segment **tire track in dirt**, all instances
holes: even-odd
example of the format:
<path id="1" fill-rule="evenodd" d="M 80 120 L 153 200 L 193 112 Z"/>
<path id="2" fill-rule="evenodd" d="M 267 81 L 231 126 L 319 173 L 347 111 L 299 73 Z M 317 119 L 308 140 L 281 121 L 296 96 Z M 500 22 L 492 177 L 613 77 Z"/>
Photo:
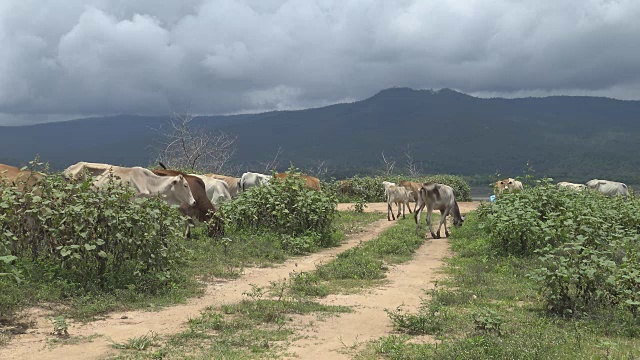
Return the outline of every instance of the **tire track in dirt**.
<path id="1" fill-rule="evenodd" d="M 9 345 L 0 349 L 0 359 L 6 360 L 21 359 L 99 359 L 119 353 L 111 345 L 110 339 L 115 342 L 124 342 L 128 339 L 145 335 L 151 330 L 162 336 L 173 334 L 186 329 L 186 320 L 199 316 L 201 310 L 209 306 L 216 306 L 227 303 L 234 303 L 243 299 L 243 292 L 251 291 L 251 285 L 268 286 L 270 282 L 288 278 L 289 274 L 294 271 L 298 272 L 315 270 L 316 264 L 327 262 L 343 251 L 375 238 L 383 231 L 396 223 L 385 220 L 377 221 L 367 226 L 363 232 L 350 236 L 345 243 L 338 247 L 328 249 L 306 256 L 293 258 L 271 268 L 247 268 L 239 279 L 209 284 L 203 296 L 189 300 L 186 304 L 169 307 L 156 312 L 137 311 L 115 312 L 107 315 L 105 319 L 83 324 L 69 323 L 69 333 L 73 336 L 98 336 L 90 342 L 71 345 L 61 345 L 52 349 L 46 347 L 52 325 L 41 315 L 34 319 L 37 327 L 26 334 L 16 336 Z"/>

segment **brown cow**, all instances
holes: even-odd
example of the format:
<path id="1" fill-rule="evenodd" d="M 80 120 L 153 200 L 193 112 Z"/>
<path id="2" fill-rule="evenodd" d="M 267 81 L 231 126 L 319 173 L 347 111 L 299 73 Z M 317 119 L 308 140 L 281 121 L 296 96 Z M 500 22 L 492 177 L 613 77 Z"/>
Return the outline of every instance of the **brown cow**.
<path id="1" fill-rule="evenodd" d="M 320 185 L 320 180 L 317 178 L 308 175 L 300 174 L 293 174 L 294 176 L 298 176 L 302 177 L 305 181 L 305 184 L 308 188 L 316 190 L 321 190 Z M 284 179 L 287 177 L 293 175 L 291 174 L 283 173 L 279 173 L 275 175 L 276 180 L 277 179 Z"/>
<path id="2" fill-rule="evenodd" d="M 398 185 L 403 187 L 410 191 L 411 192 L 410 197 L 410 201 L 416 203 L 415 207 L 414 205 L 414 211 L 417 204 L 417 202 L 420 189 L 421 188 L 423 184 L 421 183 L 409 181 L 399 181 Z M 407 204 L 410 213 L 412 212 L 409 204 Z"/>
<path id="3" fill-rule="evenodd" d="M 189 217 L 197 219 L 202 222 L 206 222 L 214 218 L 214 222 L 209 225 L 209 235 L 214 236 L 224 234 L 221 221 L 218 217 L 213 215 L 217 210 L 211 202 L 206 193 L 205 183 L 198 177 L 186 174 L 179 171 L 167 169 L 154 169 L 153 173 L 160 176 L 175 176 L 182 175 L 188 183 L 195 202 L 194 206 L 190 207 L 186 204 L 184 204 L 180 207 L 180 211 Z"/>
<path id="4" fill-rule="evenodd" d="M 43 178 L 43 175 L 37 172 L 33 172 L 28 170 L 20 170 L 19 168 L 7 165 L 0 164 L 0 182 L 4 181 L 9 183 L 10 185 L 15 186 L 22 191 L 26 188 L 28 189 L 33 187 L 39 180 Z"/>

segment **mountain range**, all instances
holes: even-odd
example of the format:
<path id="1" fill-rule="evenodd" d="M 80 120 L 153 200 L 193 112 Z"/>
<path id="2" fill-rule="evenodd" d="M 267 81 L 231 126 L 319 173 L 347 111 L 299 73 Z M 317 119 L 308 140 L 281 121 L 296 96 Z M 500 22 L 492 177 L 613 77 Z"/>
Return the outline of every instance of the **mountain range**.
<path id="1" fill-rule="evenodd" d="M 517 98 L 478 98 L 452 90 L 415 90 L 407 88 L 389 88 L 365 100 L 295 111 L 277 111 L 255 114 L 196 117 L 194 124 L 221 131 L 237 137 L 233 161 L 243 169 L 257 169 L 258 163 L 272 158 L 281 147 L 282 168 L 292 163 L 303 169 L 325 160 L 330 175 L 342 177 L 358 173 L 371 173 L 381 168 L 381 154 L 396 161 L 396 171 L 402 172 L 408 150 L 422 172 L 468 175 L 499 173 L 512 176 L 520 175 L 529 161 L 539 175 L 547 175 L 558 179 L 584 182 L 592 177 L 640 183 L 638 151 L 640 147 L 640 101 L 626 101 L 600 97 L 564 96 Z M 55 169 L 61 169 L 78 161 L 100 162 L 123 165 L 149 165 L 153 159 L 150 147 L 158 135 L 157 130 L 169 117 L 120 115 L 14 127 L 0 127 L 0 163 L 23 165 L 37 154 Z"/>

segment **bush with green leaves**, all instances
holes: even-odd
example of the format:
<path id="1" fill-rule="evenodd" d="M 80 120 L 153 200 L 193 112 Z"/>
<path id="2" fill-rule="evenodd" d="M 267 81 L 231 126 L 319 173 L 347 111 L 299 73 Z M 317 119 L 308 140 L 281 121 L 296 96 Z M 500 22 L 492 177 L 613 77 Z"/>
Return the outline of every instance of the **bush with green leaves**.
<path id="1" fill-rule="evenodd" d="M 478 216 L 484 223 L 484 227 L 491 235 L 492 246 L 499 252 L 506 255 L 527 256 L 538 254 L 540 265 L 530 276 L 539 281 L 548 304 L 548 309 L 558 314 L 573 316 L 595 309 L 610 306 L 622 306 L 636 315 L 640 300 L 640 199 L 609 198 L 595 191 L 575 191 L 568 189 L 559 189 L 547 180 L 540 180 L 537 186 L 521 192 L 500 195 L 494 204 L 481 207 Z"/>
<path id="2" fill-rule="evenodd" d="M 405 180 L 422 183 L 427 182 L 434 182 L 444 184 L 452 187 L 457 201 L 470 201 L 471 198 L 469 185 L 461 176 L 442 174 L 413 177 L 400 175 L 365 177 L 355 176 L 342 182 L 338 182 L 326 183 L 323 188 L 336 194 L 341 202 L 352 202 L 356 201 L 375 202 L 385 202 L 384 190 L 382 184 L 383 181 L 388 181 L 396 183 Z"/>
<path id="3" fill-rule="evenodd" d="M 156 292 L 178 276 L 178 270 L 185 253 L 182 243 L 185 223 L 178 211 L 159 198 L 143 199 L 135 198 L 133 190 L 117 184 L 111 184 L 98 191 L 93 188 L 90 180 L 78 182 L 68 182 L 59 174 L 50 174 L 34 188 L 24 192 L 11 187 L 3 188 L 0 197 L 0 259 L 0 272 L 17 272 L 28 281 L 62 281 L 76 294 L 135 287 L 140 292 Z"/>
<path id="4" fill-rule="evenodd" d="M 240 194 L 235 201 L 222 204 L 220 208 L 220 213 L 228 231 L 257 233 L 266 232 L 281 234 L 284 245 L 297 248 L 296 253 L 307 251 L 314 246 L 326 247 L 332 245 L 332 235 L 334 231 L 333 222 L 337 214 L 337 200 L 334 194 L 307 188 L 304 179 L 295 174 L 300 174 L 291 169 L 287 173 L 291 175 L 282 180 L 272 180 L 269 185 L 254 187 Z"/>

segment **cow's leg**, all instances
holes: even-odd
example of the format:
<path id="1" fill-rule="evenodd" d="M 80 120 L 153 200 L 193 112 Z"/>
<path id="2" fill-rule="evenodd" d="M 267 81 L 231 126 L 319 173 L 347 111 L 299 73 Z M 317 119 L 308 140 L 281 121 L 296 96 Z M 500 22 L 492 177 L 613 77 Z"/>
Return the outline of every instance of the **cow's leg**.
<path id="1" fill-rule="evenodd" d="M 388 202 L 388 217 L 387 215 L 388 221 L 391 221 L 391 218 L 394 216 L 392 207 L 390 202 Z M 394 220 L 395 220 L 395 216 L 393 219 Z M 391 214 L 391 217 L 390 217 L 390 213 Z"/>
<path id="2" fill-rule="evenodd" d="M 449 235 L 449 234 L 446 223 L 446 219 L 448 215 L 449 211 L 447 210 L 440 210 L 441 214 L 441 218 L 437 233 L 439 237 L 440 233 L 440 229 L 442 225 L 444 225 L 445 231 L 445 236 L 448 237 Z"/>
<path id="3" fill-rule="evenodd" d="M 419 205 L 420 205 L 419 207 L 417 202 L 414 214 L 414 217 L 416 225 L 416 233 L 418 233 L 420 217 L 420 213 L 421 214 L 424 207 L 424 204 L 420 203 Z"/>
<path id="4" fill-rule="evenodd" d="M 433 232 L 431 224 L 431 218 L 433 210 L 433 206 L 430 204 L 428 205 L 427 206 L 427 222 L 429 230 L 432 236 L 432 238 L 437 239 L 441 238 L 439 232 L 436 234 Z"/>
<path id="5" fill-rule="evenodd" d="M 398 212 L 396 218 L 399 219 L 401 214 L 401 209 L 402 203 L 400 202 L 396 202 L 397 208 L 398 208 Z"/>
<path id="6" fill-rule="evenodd" d="M 408 202 L 406 203 L 410 214 L 412 213 L 411 204 L 410 206 L 410 201 L 406 201 Z"/>
<path id="7" fill-rule="evenodd" d="M 403 201 L 402 204 L 402 213 L 403 219 L 407 218 L 405 216 L 405 206 L 406 202 Z"/>

